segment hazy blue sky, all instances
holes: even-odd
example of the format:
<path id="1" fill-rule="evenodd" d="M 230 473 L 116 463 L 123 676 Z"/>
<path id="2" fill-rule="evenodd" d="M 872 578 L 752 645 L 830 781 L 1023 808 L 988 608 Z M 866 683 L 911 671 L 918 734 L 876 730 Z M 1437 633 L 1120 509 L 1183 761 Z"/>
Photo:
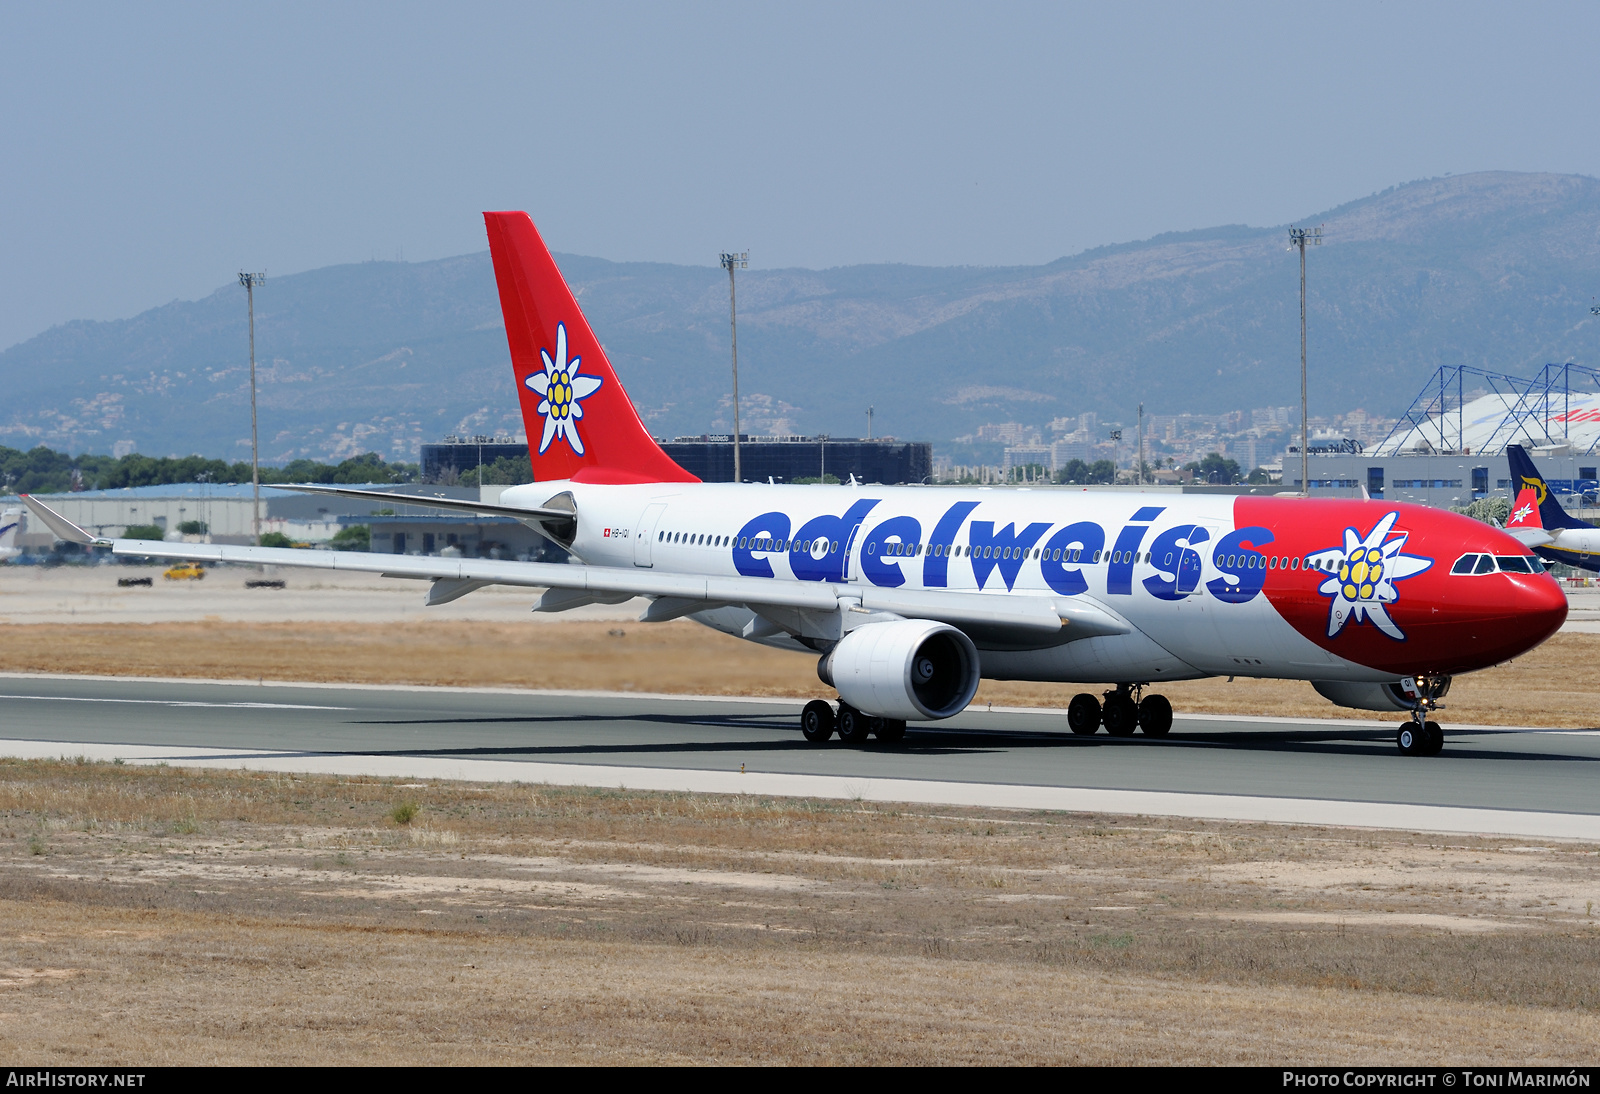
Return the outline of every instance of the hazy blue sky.
<path id="1" fill-rule="evenodd" d="M 1095 245 L 1222 223 L 1281 224 L 1405 180 L 1488 168 L 1600 174 L 1600 36 L 1593 6 L 1578 4 L 874 4 L 837 4 L 192 4 L 0 4 L 0 348 L 71 318 L 113 318 L 216 289 L 244 266 L 282 273 L 374 257 L 424 259 L 483 249 L 482 208 L 527 208 L 556 249 L 611 258 L 712 264 L 719 249 L 750 248 L 754 265 L 1039 263 Z"/>

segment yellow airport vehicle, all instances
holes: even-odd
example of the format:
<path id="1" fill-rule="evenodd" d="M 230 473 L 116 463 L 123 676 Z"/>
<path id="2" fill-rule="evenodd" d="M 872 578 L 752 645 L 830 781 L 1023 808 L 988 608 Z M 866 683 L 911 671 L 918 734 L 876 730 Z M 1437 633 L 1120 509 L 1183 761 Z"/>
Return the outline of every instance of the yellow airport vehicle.
<path id="1" fill-rule="evenodd" d="M 205 571 L 200 564 L 191 562 L 184 562 L 173 566 L 164 572 L 164 577 L 169 580 L 195 580 L 204 579 Z"/>

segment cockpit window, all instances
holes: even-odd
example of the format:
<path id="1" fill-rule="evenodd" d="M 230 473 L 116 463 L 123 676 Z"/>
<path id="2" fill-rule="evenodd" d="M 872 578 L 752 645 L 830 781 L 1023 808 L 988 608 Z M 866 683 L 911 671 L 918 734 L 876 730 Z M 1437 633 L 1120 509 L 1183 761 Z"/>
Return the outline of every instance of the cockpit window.
<path id="1" fill-rule="evenodd" d="M 1488 555 L 1481 555 L 1474 573 L 1481 574 L 1493 573 L 1495 569 L 1493 557 Z"/>
<path id="2" fill-rule="evenodd" d="M 1530 564 L 1531 560 L 1525 556 L 1495 556 L 1501 572 L 1518 573 L 1531 573 L 1535 572 Z"/>
<path id="3" fill-rule="evenodd" d="M 1479 556 L 1475 554 L 1467 554 L 1458 559 L 1452 567 L 1450 572 L 1457 575 L 1466 574 L 1471 574 L 1478 560 Z"/>

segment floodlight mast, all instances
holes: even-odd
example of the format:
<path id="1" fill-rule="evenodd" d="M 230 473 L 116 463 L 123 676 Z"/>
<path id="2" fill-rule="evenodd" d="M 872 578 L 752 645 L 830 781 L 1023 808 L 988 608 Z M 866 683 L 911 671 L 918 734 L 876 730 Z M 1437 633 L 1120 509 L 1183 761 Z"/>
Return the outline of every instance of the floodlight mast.
<path id="1" fill-rule="evenodd" d="M 730 282 L 730 331 L 731 335 L 734 426 L 733 436 L 734 446 L 734 482 L 742 482 L 742 471 L 740 445 L 740 420 L 738 387 L 735 270 L 748 267 L 748 252 L 721 253 L 721 265 L 728 271 Z"/>
<path id="2" fill-rule="evenodd" d="M 1307 444 L 1307 340 L 1306 245 L 1322 245 L 1322 227 L 1311 229 L 1289 227 L 1290 249 L 1299 249 L 1300 275 L 1300 331 L 1301 353 L 1301 458 L 1302 466 L 1301 495 L 1309 497 L 1309 460 Z"/>
<path id="3" fill-rule="evenodd" d="M 253 288 L 265 280 L 265 272 L 239 272 L 239 282 L 246 288 L 249 320 L 249 339 L 252 445 L 252 480 L 253 514 L 252 526 L 254 546 L 260 546 L 259 449 L 258 442 L 256 377 L 253 311 Z"/>

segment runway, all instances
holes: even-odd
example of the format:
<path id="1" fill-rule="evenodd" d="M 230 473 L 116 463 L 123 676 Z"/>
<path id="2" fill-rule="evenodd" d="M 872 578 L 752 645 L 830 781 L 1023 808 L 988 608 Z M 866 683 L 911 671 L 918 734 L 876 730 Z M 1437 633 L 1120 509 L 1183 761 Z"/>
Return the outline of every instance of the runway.
<path id="1" fill-rule="evenodd" d="M 800 701 L 469 689 L 237 683 L 0 675 L 0 754 L 30 757 L 72 755 L 137 762 L 413 777 L 435 777 L 1008 806 L 1600 839 L 1600 731 L 1446 726 L 1446 752 L 1434 759 L 1398 756 L 1391 722 L 1294 721 L 1181 715 L 1168 739 L 1077 737 L 1067 732 L 1061 712 L 974 709 L 944 723 L 914 726 L 897 746 L 807 745 L 797 730 Z"/>

